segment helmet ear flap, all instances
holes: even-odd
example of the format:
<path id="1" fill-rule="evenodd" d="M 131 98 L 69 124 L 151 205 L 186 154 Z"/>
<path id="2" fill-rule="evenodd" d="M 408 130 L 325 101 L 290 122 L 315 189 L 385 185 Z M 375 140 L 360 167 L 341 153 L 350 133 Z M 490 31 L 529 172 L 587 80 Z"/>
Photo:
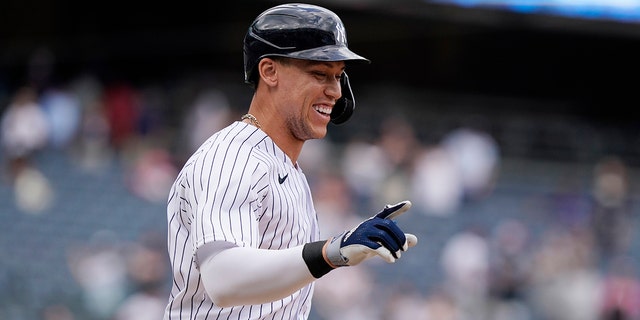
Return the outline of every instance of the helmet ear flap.
<path id="1" fill-rule="evenodd" d="M 343 71 L 340 81 L 342 95 L 336 102 L 333 108 L 330 116 L 331 118 L 331 122 L 335 124 L 341 124 L 347 121 L 352 115 L 354 111 L 355 107 L 355 101 L 354 97 L 347 74 Z"/>

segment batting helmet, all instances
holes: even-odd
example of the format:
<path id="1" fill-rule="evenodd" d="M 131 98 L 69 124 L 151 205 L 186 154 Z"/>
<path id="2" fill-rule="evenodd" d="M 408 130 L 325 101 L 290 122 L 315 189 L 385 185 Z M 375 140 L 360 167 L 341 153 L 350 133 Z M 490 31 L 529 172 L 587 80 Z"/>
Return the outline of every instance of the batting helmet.
<path id="1" fill-rule="evenodd" d="M 339 17 L 331 11 L 319 6 L 295 3 L 279 5 L 265 11 L 258 16 L 250 26 L 244 39 L 244 68 L 245 82 L 252 85 L 257 83 L 256 67 L 262 58 L 276 56 L 307 60 L 322 61 L 369 62 L 369 60 L 355 53 L 348 49 L 345 28 Z M 342 96 L 336 103 L 331 114 L 331 121 L 336 124 L 343 123 L 350 118 L 355 108 L 355 102 L 348 78 L 344 73 L 341 79 Z"/>

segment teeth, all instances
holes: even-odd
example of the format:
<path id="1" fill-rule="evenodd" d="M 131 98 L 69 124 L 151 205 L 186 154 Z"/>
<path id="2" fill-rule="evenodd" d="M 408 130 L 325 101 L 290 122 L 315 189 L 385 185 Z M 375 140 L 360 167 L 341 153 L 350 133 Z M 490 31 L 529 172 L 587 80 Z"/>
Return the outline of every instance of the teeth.
<path id="1" fill-rule="evenodd" d="M 316 106 L 318 105 L 314 106 L 314 109 L 319 112 L 325 114 L 330 114 L 331 112 L 331 108 L 329 107 Z"/>

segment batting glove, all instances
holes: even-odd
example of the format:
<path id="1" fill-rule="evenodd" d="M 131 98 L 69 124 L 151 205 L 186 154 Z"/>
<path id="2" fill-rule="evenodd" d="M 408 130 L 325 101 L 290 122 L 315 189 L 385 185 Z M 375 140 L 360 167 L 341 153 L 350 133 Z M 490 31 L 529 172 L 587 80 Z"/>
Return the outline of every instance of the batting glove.
<path id="1" fill-rule="evenodd" d="M 371 257 L 378 255 L 387 262 L 392 263 L 401 257 L 401 252 L 417 244 L 417 237 L 412 234 L 405 234 L 392 219 L 397 217 L 408 210 L 411 206 L 411 201 L 403 201 L 394 205 L 386 205 L 381 212 L 359 224 L 354 228 L 328 240 L 321 244 L 322 261 L 316 257 L 320 244 L 316 243 L 306 245 L 303 251 L 303 257 L 313 275 L 318 278 L 334 268 L 344 266 L 354 266 Z"/>

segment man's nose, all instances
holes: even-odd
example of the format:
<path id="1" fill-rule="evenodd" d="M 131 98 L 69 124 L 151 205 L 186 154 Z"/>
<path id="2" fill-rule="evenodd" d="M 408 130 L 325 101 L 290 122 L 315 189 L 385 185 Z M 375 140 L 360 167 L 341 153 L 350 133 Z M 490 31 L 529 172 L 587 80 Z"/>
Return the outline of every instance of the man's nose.
<path id="1" fill-rule="evenodd" d="M 335 100 L 338 100 L 341 96 L 341 88 L 340 79 L 336 79 L 331 81 L 330 82 L 325 90 L 325 94 L 331 97 Z"/>

